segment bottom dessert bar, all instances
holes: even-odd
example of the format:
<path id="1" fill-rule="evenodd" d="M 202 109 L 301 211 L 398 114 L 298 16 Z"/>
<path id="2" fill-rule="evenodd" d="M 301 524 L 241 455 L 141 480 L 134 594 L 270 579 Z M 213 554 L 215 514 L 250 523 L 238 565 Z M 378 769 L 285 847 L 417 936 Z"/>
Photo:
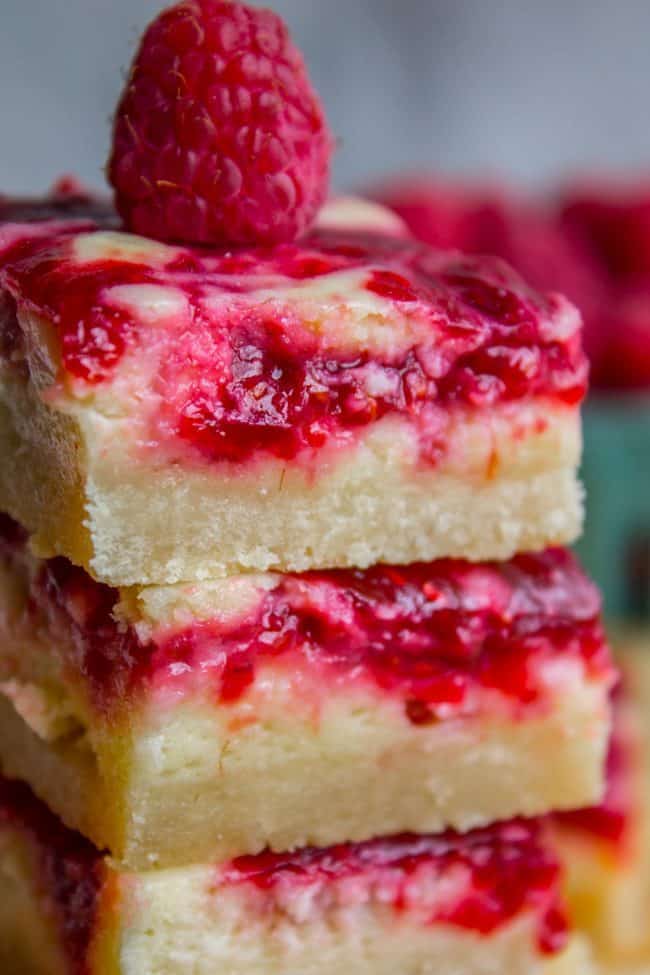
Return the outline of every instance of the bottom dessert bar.
<path id="1" fill-rule="evenodd" d="M 17 975 L 208 975 L 224 972 L 230 975 L 337 975 L 348 971 L 360 975 L 487 975 L 561 972 L 573 975 L 589 970 L 587 960 L 570 941 L 560 894 L 561 872 L 537 822 L 512 821 L 462 835 L 451 832 L 433 836 L 404 835 L 383 840 L 282 854 L 263 853 L 223 863 L 137 873 L 120 872 L 82 837 L 66 828 L 22 785 L 0 779 L 0 970 Z"/>
<path id="2" fill-rule="evenodd" d="M 650 632 L 643 634 L 620 634 L 614 643 L 623 678 L 615 697 L 614 726 L 608 759 L 606 795 L 601 805 L 573 813 L 563 813 L 554 818 L 559 854 L 567 868 L 567 889 L 573 922 L 592 939 L 603 970 L 615 973 L 650 973 Z"/>

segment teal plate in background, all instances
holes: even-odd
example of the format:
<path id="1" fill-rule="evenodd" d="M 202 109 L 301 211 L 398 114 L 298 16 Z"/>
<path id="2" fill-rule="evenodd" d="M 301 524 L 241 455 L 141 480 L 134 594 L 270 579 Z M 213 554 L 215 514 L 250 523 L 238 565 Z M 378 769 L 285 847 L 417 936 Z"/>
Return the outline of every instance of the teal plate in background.
<path id="1" fill-rule="evenodd" d="M 611 617 L 650 620 L 650 395 L 613 395 L 591 397 L 584 411 L 584 434 L 585 442 L 582 474 L 587 494 L 585 533 L 577 548 L 586 569 L 600 586 L 604 594 L 606 614 Z"/>

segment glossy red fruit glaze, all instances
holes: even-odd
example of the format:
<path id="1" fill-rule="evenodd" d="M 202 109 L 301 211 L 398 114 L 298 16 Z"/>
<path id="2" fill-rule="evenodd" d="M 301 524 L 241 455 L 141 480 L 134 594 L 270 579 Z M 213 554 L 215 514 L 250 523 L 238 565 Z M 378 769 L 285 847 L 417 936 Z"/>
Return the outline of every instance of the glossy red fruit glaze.
<path id="1" fill-rule="evenodd" d="M 282 20 L 273 12 L 226 0 L 185 0 L 162 12 L 146 30 L 116 113 L 109 176 L 116 191 L 116 205 L 129 229 L 157 239 L 198 243 L 274 243 L 297 238 L 307 230 L 327 195 L 333 141 L 319 100 L 309 81 L 305 65 Z"/>
<path id="2" fill-rule="evenodd" d="M 30 233 L 22 226 L 3 251 L 2 236 L 16 225 L 0 226 L 0 280 L 21 307 L 44 315 L 61 338 L 62 376 L 84 380 L 75 395 L 87 395 L 86 385 L 110 382 L 126 349 L 156 363 L 150 391 L 142 389 L 142 411 L 153 402 L 148 441 L 180 455 L 189 443 L 196 459 L 244 461 L 261 452 L 288 459 L 330 443 L 349 443 L 362 428 L 389 414 L 402 416 L 414 426 L 423 459 L 439 456 L 435 411 L 459 406 L 474 409 L 531 396 L 573 405 L 585 395 L 587 373 L 575 312 L 557 297 L 536 295 L 501 262 L 430 251 L 413 241 L 363 233 L 318 231 L 299 244 L 227 252 L 177 248 L 144 264 L 118 259 L 77 262 L 72 251 L 78 228 L 40 226 Z M 337 321 L 316 331 L 292 297 L 293 288 L 341 271 L 350 271 L 353 279 L 340 284 L 343 308 L 365 290 L 386 302 L 385 319 L 418 322 L 418 338 L 406 347 L 395 330 L 395 350 L 375 354 L 346 338 Z M 162 285 L 186 300 L 188 310 L 155 325 L 112 298 L 114 285 Z M 279 296 L 269 301 L 269 288 Z M 267 296 L 256 302 L 259 290 Z"/>
<path id="3" fill-rule="evenodd" d="M 572 406 L 584 397 L 587 373 L 578 333 L 563 342 L 542 340 L 532 297 L 521 292 L 504 267 L 496 263 L 440 257 L 397 242 L 348 237 L 339 251 L 328 234 L 318 240 L 327 256 L 347 258 L 349 267 L 376 257 L 400 269 L 369 270 L 366 289 L 400 306 L 400 312 L 431 316 L 431 347 L 415 346 L 399 356 L 382 358 L 361 349 L 343 354 L 328 347 L 288 314 L 279 319 L 268 318 L 268 313 L 254 308 L 232 322 L 229 334 L 230 374 L 214 375 L 208 368 L 177 404 L 172 391 L 171 410 L 180 414 L 179 437 L 195 445 L 208 459 L 244 461 L 259 449 L 288 460 L 307 449 L 320 447 L 339 432 L 351 433 L 390 414 L 405 416 L 420 426 L 421 457 L 435 460 L 440 453 L 435 426 L 433 434 L 426 424 L 431 406 L 467 405 L 476 409 L 533 395 L 545 395 Z M 354 247 L 350 256 L 349 244 L 368 248 L 362 259 Z M 171 369 L 181 371 L 175 360 L 184 354 L 179 350 L 171 361 Z M 298 259 L 284 268 L 294 274 L 300 265 Z M 164 389 L 173 389 L 173 383 L 165 377 Z"/>
<path id="4" fill-rule="evenodd" d="M 456 713 L 478 713 L 491 707 L 491 691 L 516 712 L 544 705 L 549 692 L 544 680 L 544 664 L 554 661 L 580 661 L 591 678 L 611 683 L 614 671 L 599 621 L 599 597 L 569 552 L 553 549 L 542 554 L 517 557 L 509 562 L 477 565 L 451 560 L 396 568 L 385 567 L 279 576 L 275 588 L 260 592 L 258 605 L 243 617 L 228 624 L 213 620 L 178 629 L 161 628 L 147 645 L 140 642 L 133 629 L 117 623 L 112 614 L 119 595 L 64 559 L 47 560 L 31 586 L 31 610 L 68 628 L 73 669 L 83 676 L 88 691 L 99 710 L 111 711 L 148 687 L 181 694 L 211 686 L 217 700 L 227 703 L 239 700 L 253 684 L 260 668 L 272 663 L 295 673 L 306 671 L 325 692 L 331 682 L 367 685 L 399 702 L 411 722 L 420 726 Z M 2 555 L 19 571 L 19 544 L 9 536 Z"/>
<path id="5" fill-rule="evenodd" d="M 90 975 L 91 971 L 88 954 L 94 930 L 103 878 L 102 858 L 91 843 L 79 834 L 67 829 L 23 784 L 0 778 L 0 839 L 5 828 L 24 834 L 36 853 L 44 904 L 59 930 L 62 945 L 66 953 L 72 975 Z"/>
<path id="6" fill-rule="evenodd" d="M 409 353 L 403 360 L 384 364 L 366 352 L 350 352 L 346 357 L 319 349 L 317 340 L 299 327 L 262 318 L 262 313 L 253 312 L 234 324 L 229 335 L 230 370 L 227 376 L 199 378 L 188 391 L 183 389 L 179 403 L 172 395 L 168 402 L 173 415 L 179 414 L 178 434 L 211 461 L 244 461 L 261 451 L 289 461 L 306 450 L 318 450 L 335 435 L 349 435 L 391 413 L 419 416 L 426 402 L 436 397 L 436 382 L 428 378 L 415 352 Z M 383 392 L 370 393 L 369 385 L 379 374 L 384 378 Z M 422 437 L 422 444 L 431 453 L 427 437 Z M 176 359 L 170 361 L 172 369 L 176 369 Z"/>
<path id="7" fill-rule="evenodd" d="M 435 247 L 454 248 L 472 254 L 494 254 L 507 261 L 536 289 L 563 293 L 580 309 L 585 325 L 585 346 L 592 363 L 600 364 L 605 356 L 600 315 L 608 305 L 609 287 L 602 266 L 589 245 L 571 228 L 561 222 L 553 208 L 498 185 L 447 182 L 435 177 L 421 175 L 384 185 L 374 192 L 375 198 L 395 211 L 405 222 L 415 237 Z"/>
<path id="8" fill-rule="evenodd" d="M 75 277 L 74 288 L 70 288 L 69 276 L 57 261 L 40 261 L 38 274 L 33 277 L 29 301 L 22 307 L 37 309 L 57 323 L 62 362 L 70 374 L 89 383 L 97 383 L 109 377 L 124 353 L 128 339 L 134 324 L 129 316 L 120 309 L 94 300 L 98 290 L 114 286 L 147 281 L 142 268 L 133 271 L 114 262 L 105 262 L 100 265 L 90 265 Z"/>
<path id="9" fill-rule="evenodd" d="M 220 875 L 219 882 L 236 885 L 250 884 L 269 895 L 280 885 L 286 898 L 287 885 L 299 889 L 314 884 L 333 884 L 342 879 L 357 878 L 380 895 L 381 902 L 400 912 L 421 909 L 423 886 L 450 884 L 447 901 L 440 900 L 424 923 L 453 925 L 487 936 L 529 911 L 537 920 L 538 946 L 543 953 L 552 954 L 564 948 L 567 937 L 567 922 L 559 891 L 560 870 L 556 861 L 544 845 L 542 832 L 537 823 L 516 820 L 461 834 L 450 831 L 433 836 L 403 835 L 356 844 L 346 844 L 324 849 L 307 848 L 288 854 L 265 853 L 236 859 Z M 465 882 L 459 889 L 458 878 L 463 872 Z M 392 894 L 386 902 L 387 890 Z"/>
<path id="10" fill-rule="evenodd" d="M 307 659 L 333 677 L 339 674 L 362 675 L 383 692 L 402 700 L 407 717 L 415 724 L 428 724 L 451 710 L 472 709 L 472 694 L 493 689 L 517 707 L 535 706 L 548 694 L 539 668 L 550 659 L 582 660 L 589 674 L 611 680 L 614 671 L 599 620 L 599 597 L 567 550 L 550 550 L 543 554 L 519 556 L 509 562 L 477 565 L 451 560 L 400 567 L 380 567 L 283 576 L 277 587 L 264 595 L 256 615 L 225 631 L 205 622 L 159 640 L 153 667 L 172 686 L 182 686 L 188 675 L 206 669 L 206 660 L 217 652 L 225 654 L 220 689 L 222 700 L 237 700 L 252 683 L 265 658 L 286 658 L 294 668 Z"/>
<path id="11" fill-rule="evenodd" d="M 366 285 L 367 289 L 381 297 L 400 302 L 418 302 L 418 294 L 407 279 L 392 271 L 374 271 L 370 275 Z"/>
<path id="12" fill-rule="evenodd" d="M 69 261 L 61 261 L 56 252 L 58 246 L 67 244 L 76 233 L 90 231 L 99 224 L 109 230 L 114 223 L 113 211 L 101 201 L 89 197 L 73 185 L 68 193 L 65 186 L 62 191 L 43 200 L 0 200 L 0 288 L 4 284 L 6 289 L 0 296 L 8 310 L 3 314 L 0 307 L 0 324 L 3 352 L 11 342 L 11 351 L 19 347 L 16 311 L 17 300 L 12 296 L 12 275 L 10 269 L 3 283 L 3 223 L 5 232 L 20 224 L 34 225 L 34 237 L 26 226 L 15 240 L 9 239 L 8 254 L 20 264 L 30 283 L 29 292 L 20 303 L 23 308 L 52 319 L 58 331 L 63 364 L 73 376 L 94 384 L 107 378 L 125 351 L 126 337 L 134 325 L 125 314 L 103 302 L 99 296 L 103 290 L 115 285 L 147 282 L 147 269 L 113 261 L 98 262 L 73 272 Z"/>

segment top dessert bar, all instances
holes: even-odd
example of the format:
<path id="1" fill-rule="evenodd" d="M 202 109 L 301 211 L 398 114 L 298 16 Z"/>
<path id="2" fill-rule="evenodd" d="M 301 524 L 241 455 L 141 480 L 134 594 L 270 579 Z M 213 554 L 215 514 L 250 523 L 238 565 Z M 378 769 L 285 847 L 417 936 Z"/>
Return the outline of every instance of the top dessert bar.
<path id="1" fill-rule="evenodd" d="M 165 245 L 116 230 L 115 217 L 96 202 L 61 196 L 42 203 L 0 202 L 0 507 L 26 526 L 40 555 L 62 554 L 112 585 L 176 582 L 251 570 L 299 570 L 456 556 L 479 561 L 571 541 L 580 532 L 581 500 L 576 474 L 580 450 L 579 404 L 585 392 L 587 371 L 577 311 L 561 296 L 536 294 L 501 261 L 432 250 L 406 236 L 388 213 L 333 204 L 303 241 L 267 248 L 220 250 Z"/>

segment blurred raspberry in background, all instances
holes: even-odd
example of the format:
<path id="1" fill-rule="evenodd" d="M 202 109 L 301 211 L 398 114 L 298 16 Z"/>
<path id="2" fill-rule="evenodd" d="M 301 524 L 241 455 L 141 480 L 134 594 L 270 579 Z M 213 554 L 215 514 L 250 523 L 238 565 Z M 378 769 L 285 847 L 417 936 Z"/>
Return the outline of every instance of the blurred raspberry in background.
<path id="1" fill-rule="evenodd" d="M 536 288 L 564 293 L 580 308 L 585 325 L 585 344 L 591 360 L 591 387 L 599 389 L 650 389 L 650 185 L 587 181 L 571 185 L 550 197 L 525 195 L 495 183 L 452 182 L 433 176 L 401 177 L 378 187 L 369 195 L 391 207 L 407 224 L 414 235 L 435 246 L 479 253 L 494 253 L 508 261 Z"/>

